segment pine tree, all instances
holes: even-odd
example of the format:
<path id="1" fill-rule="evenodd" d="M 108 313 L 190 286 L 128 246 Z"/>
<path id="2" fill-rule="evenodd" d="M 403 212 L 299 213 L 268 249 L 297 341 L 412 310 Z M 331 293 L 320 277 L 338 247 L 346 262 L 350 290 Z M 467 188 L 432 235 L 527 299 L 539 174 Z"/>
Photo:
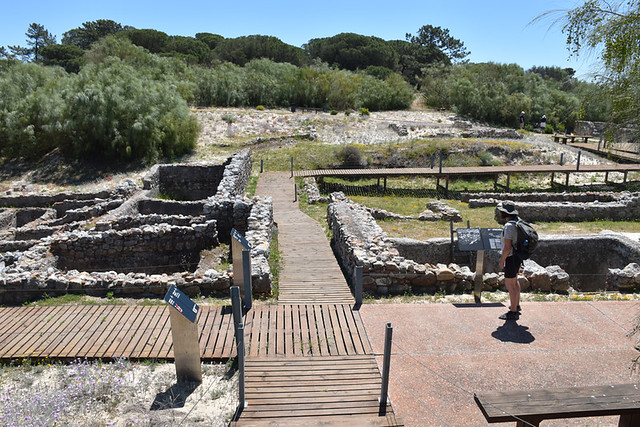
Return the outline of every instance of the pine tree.
<path id="1" fill-rule="evenodd" d="M 8 46 L 13 55 L 22 57 L 23 61 L 29 61 L 38 62 L 42 59 L 40 53 L 42 49 L 47 46 L 56 44 L 55 36 L 51 35 L 44 27 L 45 26 L 36 23 L 32 23 L 25 34 L 27 38 L 26 42 L 28 47 L 14 46 Z"/>

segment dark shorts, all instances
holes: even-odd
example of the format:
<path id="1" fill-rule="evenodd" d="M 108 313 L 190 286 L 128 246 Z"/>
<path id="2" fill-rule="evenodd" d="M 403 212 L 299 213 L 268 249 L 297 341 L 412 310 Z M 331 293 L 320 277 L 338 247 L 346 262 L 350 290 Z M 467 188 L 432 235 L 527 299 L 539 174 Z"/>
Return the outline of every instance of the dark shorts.
<path id="1" fill-rule="evenodd" d="M 518 274 L 520 267 L 523 261 L 516 256 L 510 256 L 506 258 L 504 271 L 505 273 L 505 278 L 516 278 Z"/>

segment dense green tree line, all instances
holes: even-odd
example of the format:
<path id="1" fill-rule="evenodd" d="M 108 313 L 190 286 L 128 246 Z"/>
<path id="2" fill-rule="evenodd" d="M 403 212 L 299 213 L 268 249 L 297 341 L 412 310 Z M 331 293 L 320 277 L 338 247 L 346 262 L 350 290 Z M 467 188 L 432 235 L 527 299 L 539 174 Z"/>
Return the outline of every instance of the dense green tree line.
<path id="1" fill-rule="evenodd" d="M 386 41 L 376 37 L 368 37 L 346 32 L 332 37 L 311 40 L 301 48 L 289 45 L 275 37 L 258 35 L 246 36 L 228 39 L 213 33 L 197 33 L 195 37 L 173 36 L 154 29 L 138 29 L 109 20 L 98 20 L 83 23 L 80 27 L 65 32 L 59 45 L 42 25 L 33 23 L 26 34 L 28 47 L 9 46 L 9 52 L 4 48 L 0 49 L 0 56 L 17 57 L 27 61 L 35 59 L 49 65 L 59 65 L 71 72 L 77 72 L 85 51 L 94 43 L 106 36 L 115 34 L 127 38 L 134 44 L 145 48 L 152 53 L 178 57 L 192 64 L 207 66 L 216 66 L 223 62 L 229 62 L 241 66 L 254 59 L 266 58 L 276 62 L 284 62 L 299 66 L 310 65 L 317 60 L 351 71 L 362 70 L 372 66 L 402 74 L 410 83 L 415 84 L 421 67 L 438 62 L 450 63 L 462 59 L 468 55 L 463 43 L 450 35 L 448 30 L 428 25 L 421 27 L 416 36 L 407 33 L 406 41 L 398 40 Z"/>
<path id="2" fill-rule="evenodd" d="M 195 145 L 197 126 L 187 106 L 289 107 L 293 105 L 340 110 L 364 108 L 371 110 L 406 109 L 412 103 L 415 88 L 420 89 L 429 105 L 440 108 L 450 108 L 462 115 L 496 124 L 516 126 L 520 110 L 525 110 L 530 123 L 536 122 L 545 113 L 551 128 L 572 127 L 575 119 L 608 120 L 609 103 L 596 100 L 597 86 L 578 81 L 571 70 L 554 67 L 538 67 L 525 71 L 517 65 L 485 64 L 467 64 L 465 45 L 440 27 L 422 26 L 416 35 L 406 34 L 406 40 L 390 41 L 348 33 L 311 41 L 300 48 L 287 45 L 275 37 L 251 36 L 228 39 L 212 33 L 199 33 L 194 37 L 171 36 L 157 30 L 132 28 L 109 20 L 97 20 L 65 32 L 59 45 L 42 25 L 32 24 L 26 33 L 27 47 L 0 48 L 0 81 L 0 156 L 38 156 L 54 148 L 76 157 L 95 155 L 118 160 L 151 160 L 183 154 Z"/>
<path id="3" fill-rule="evenodd" d="M 525 111 L 526 122 L 531 125 L 538 123 L 544 114 L 547 118 L 548 130 L 557 129 L 561 130 L 572 129 L 577 118 L 598 121 L 608 121 L 610 116 L 610 104 L 602 99 L 600 87 L 594 84 L 581 81 L 573 77 L 573 70 L 556 67 L 535 67 L 527 71 L 515 64 L 476 63 L 474 64 L 458 64 L 451 66 L 437 66 L 426 69 L 422 78 L 422 92 L 427 104 L 433 107 L 451 109 L 459 114 L 491 123 L 518 127 L 520 111 Z"/>
<path id="4" fill-rule="evenodd" d="M 93 157 L 123 161 L 143 159 L 150 161 L 184 154 L 194 147 L 199 132 L 195 117 L 190 114 L 189 105 L 208 106 L 252 106 L 287 107 L 292 104 L 332 109 L 354 109 L 363 107 L 373 110 L 408 108 L 415 92 L 399 74 L 391 73 L 381 80 L 366 73 L 334 69 L 322 63 L 303 67 L 261 59 L 251 60 L 243 67 L 227 62 L 214 66 L 192 65 L 178 58 L 154 54 L 118 35 L 111 35 L 91 44 L 77 73 L 54 67 L 14 60 L 0 60 L 0 156 L 36 158 L 54 149 L 59 149 L 67 155 L 80 158 Z"/>
<path id="5" fill-rule="evenodd" d="M 560 21 L 564 23 L 563 31 L 567 36 L 567 45 L 576 56 L 589 50 L 595 52 L 603 66 L 595 77 L 612 106 L 611 118 L 613 122 L 633 131 L 636 141 L 640 139 L 640 98 L 638 89 L 640 86 L 640 0 L 631 0 L 620 2 L 614 2 L 599 0 L 588 0 L 567 12 L 552 11 L 548 14 L 567 13 Z"/>

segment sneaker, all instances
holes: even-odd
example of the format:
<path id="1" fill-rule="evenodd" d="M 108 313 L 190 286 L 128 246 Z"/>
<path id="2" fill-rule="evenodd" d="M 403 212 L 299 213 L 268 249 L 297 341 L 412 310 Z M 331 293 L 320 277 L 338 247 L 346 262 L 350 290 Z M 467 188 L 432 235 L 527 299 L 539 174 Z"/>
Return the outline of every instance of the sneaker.
<path id="1" fill-rule="evenodd" d="M 499 315 L 499 319 L 504 320 L 518 320 L 520 315 L 519 314 L 518 312 L 508 311 L 508 312 L 500 316 Z"/>
<path id="2" fill-rule="evenodd" d="M 517 310 L 515 310 L 519 313 L 517 314 L 521 314 L 522 310 L 521 311 L 521 307 L 519 304 L 517 307 Z M 511 307 L 509 307 L 509 310 L 511 310 Z"/>

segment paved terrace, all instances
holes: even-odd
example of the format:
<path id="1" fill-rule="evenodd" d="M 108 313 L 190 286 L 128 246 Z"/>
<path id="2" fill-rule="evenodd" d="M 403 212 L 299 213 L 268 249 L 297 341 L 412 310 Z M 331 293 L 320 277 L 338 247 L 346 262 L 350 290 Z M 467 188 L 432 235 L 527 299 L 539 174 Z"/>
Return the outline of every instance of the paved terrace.
<path id="1" fill-rule="evenodd" d="M 517 322 L 500 321 L 497 317 L 508 309 L 502 304 L 467 305 L 443 304 L 364 304 L 360 311 L 380 366 L 384 336 L 383 325 L 390 321 L 394 329 L 390 384 L 390 395 L 395 411 L 408 426 L 446 427 L 451 426 L 487 426 L 486 422 L 473 399 L 473 393 L 640 382 L 640 378 L 630 370 L 632 360 L 640 354 L 632 348 L 636 341 L 628 336 L 634 319 L 640 312 L 640 303 L 636 301 L 598 301 L 594 302 L 522 302 L 523 314 Z M 546 427 L 585 426 L 618 426 L 618 417 L 547 420 L 540 424 Z M 513 426 L 515 422 L 490 425 Z"/>

